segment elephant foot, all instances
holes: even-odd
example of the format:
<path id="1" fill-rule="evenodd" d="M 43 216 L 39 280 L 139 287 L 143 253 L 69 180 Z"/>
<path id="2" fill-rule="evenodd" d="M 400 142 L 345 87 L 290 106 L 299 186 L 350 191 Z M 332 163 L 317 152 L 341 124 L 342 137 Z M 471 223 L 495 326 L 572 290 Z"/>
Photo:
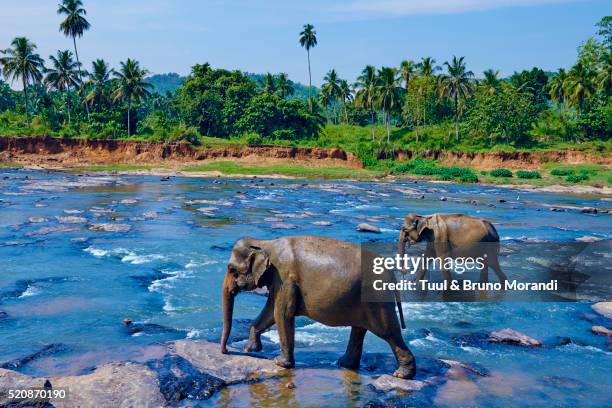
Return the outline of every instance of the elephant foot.
<path id="1" fill-rule="evenodd" d="M 248 344 L 244 346 L 243 351 L 246 352 L 257 352 L 262 351 L 263 347 L 261 343 L 262 342 L 249 342 Z"/>
<path id="2" fill-rule="evenodd" d="M 341 367 L 349 369 L 358 369 L 360 365 L 360 361 L 358 359 L 352 358 L 348 356 L 345 353 L 339 360 L 338 358 L 337 364 Z"/>
<path id="3" fill-rule="evenodd" d="M 413 379 L 416 373 L 416 369 L 414 364 L 409 365 L 405 366 L 400 366 L 393 374 L 393 376 L 402 379 Z"/>
<path id="4" fill-rule="evenodd" d="M 283 356 L 279 356 L 274 359 L 275 364 L 276 364 L 281 367 L 289 369 L 289 368 L 293 368 L 295 366 L 295 362 L 292 360 L 290 360 Z"/>

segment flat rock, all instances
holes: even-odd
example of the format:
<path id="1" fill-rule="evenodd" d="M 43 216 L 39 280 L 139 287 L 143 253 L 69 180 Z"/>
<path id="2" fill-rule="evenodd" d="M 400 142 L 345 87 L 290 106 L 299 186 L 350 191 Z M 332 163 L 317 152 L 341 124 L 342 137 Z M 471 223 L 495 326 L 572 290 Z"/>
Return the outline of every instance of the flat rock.
<path id="1" fill-rule="evenodd" d="M 381 233 L 381 231 L 379 227 L 370 224 L 364 223 L 360 223 L 357 227 L 357 231 L 362 232 L 377 233 Z"/>
<path id="2" fill-rule="evenodd" d="M 50 400 L 51 405 L 58 408 L 77 407 L 157 407 L 166 406 L 166 402 L 161 393 L 157 373 L 144 365 L 130 362 L 124 363 L 112 363 L 99 366 L 89 375 L 43 378 L 30 377 L 13 371 L 0 369 L 0 406 L 37 406 L 35 401 L 22 401 L 20 405 L 8 405 L 8 400 L 5 400 L 6 390 L 10 388 L 25 388 L 38 387 L 42 388 L 48 379 L 53 389 L 66 388 L 69 396 L 66 401 Z"/>
<path id="3" fill-rule="evenodd" d="M 66 214 L 81 214 L 85 211 L 74 209 L 65 209 L 64 212 Z"/>
<path id="4" fill-rule="evenodd" d="M 48 221 L 47 218 L 43 217 L 29 217 L 29 219 L 28 219 L 30 223 L 43 223 Z"/>
<path id="5" fill-rule="evenodd" d="M 489 335 L 488 341 L 492 343 L 503 343 L 523 346 L 530 347 L 541 347 L 542 343 L 535 339 L 524 334 L 509 328 L 498 331 L 491 332 Z"/>
<path id="6" fill-rule="evenodd" d="M 581 212 L 584 213 L 597 214 L 598 212 L 598 210 L 596 208 L 592 207 L 585 207 L 581 209 Z"/>
<path id="7" fill-rule="evenodd" d="M 179 340 L 170 344 L 171 353 L 181 356 L 202 372 L 220 379 L 229 384 L 255 379 L 275 377 L 285 370 L 275 364 L 272 360 L 256 357 L 242 353 L 235 349 L 229 348 L 229 354 L 221 354 L 219 343 L 213 343 L 201 340 Z"/>
<path id="8" fill-rule="evenodd" d="M 296 225 L 283 222 L 278 222 L 272 224 L 271 228 L 276 229 L 296 229 L 297 227 Z"/>
<path id="9" fill-rule="evenodd" d="M 131 227 L 129 224 L 111 223 L 96 223 L 89 225 L 88 229 L 92 231 L 115 232 L 126 232 L 130 231 Z"/>
<path id="10" fill-rule="evenodd" d="M 591 307 L 595 312 L 609 319 L 612 319 L 612 302 L 600 302 L 593 304 Z"/>
<path id="11" fill-rule="evenodd" d="M 328 221 L 315 221 L 311 223 L 311 224 L 319 226 L 331 226 L 334 224 Z"/>
<path id="12" fill-rule="evenodd" d="M 601 326 L 593 326 L 591 329 L 591 331 L 595 334 L 601 335 L 609 337 L 612 337 L 612 330 L 605 328 L 607 327 Z"/>
<path id="13" fill-rule="evenodd" d="M 420 390 L 427 385 L 424 381 L 412 380 L 408 380 L 400 379 L 391 375 L 387 374 L 383 374 L 375 380 L 370 383 L 377 390 L 385 392 L 394 391 L 412 392 Z"/>
<path id="14" fill-rule="evenodd" d="M 75 224 L 84 223 L 88 220 L 87 219 L 83 217 L 73 216 L 56 216 L 57 221 L 61 223 L 68 224 Z"/>

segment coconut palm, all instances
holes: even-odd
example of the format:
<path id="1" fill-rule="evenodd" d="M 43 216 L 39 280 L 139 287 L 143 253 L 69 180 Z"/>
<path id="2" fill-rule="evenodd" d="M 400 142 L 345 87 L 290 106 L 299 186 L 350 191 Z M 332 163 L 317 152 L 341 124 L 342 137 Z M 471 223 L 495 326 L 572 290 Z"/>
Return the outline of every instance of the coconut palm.
<path id="1" fill-rule="evenodd" d="M 560 68 L 556 74 L 551 78 L 549 88 L 549 93 L 552 100 L 558 102 L 565 103 L 566 97 L 567 81 L 568 75 L 564 69 Z"/>
<path id="2" fill-rule="evenodd" d="M 268 72 L 266 74 L 261 82 L 262 92 L 270 94 L 274 94 L 276 91 L 276 80 L 273 74 L 272 74 Z"/>
<path id="3" fill-rule="evenodd" d="M 11 43 L 11 47 L 2 51 L 5 56 L 0 59 L 0 64 L 3 68 L 4 77 L 13 81 L 21 78 L 24 96 L 27 127 L 30 127 L 30 122 L 28 104 L 28 84 L 33 84 L 40 83 L 43 76 L 44 66 L 43 60 L 39 55 L 35 53 L 36 45 L 28 40 L 26 37 L 16 37 Z"/>
<path id="4" fill-rule="evenodd" d="M 481 83 L 483 85 L 484 91 L 486 95 L 493 95 L 498 87 L 500 83 L 499 74 L 499 70 L 488 69 L 483 72 L 484 78 Z"/>
<path id="5" fill-rule="evenodd" d="M 609 96 L 612 94 L 612 51 L 608 50 L 602 55 L 600 65 L 601 69 L 598 71 L 596 81 L 598 88 L 602 91 L 604 95 Z"/>
<path id="6" fill-rule="evenodd" d="M 145 78 L 148 73 L 146 69 L 140 68 L 138 61 L 128 58 L 126 62 L 121 62 L 121 67 L 119 71 L 114 73 L 116 78 L 116 86 L 113 95 L 113 100 L 127 102 L 127 124 L 128 136 L 132 132 L 130 119 L 132 102 L 137 102 L 150 95 L 150 90 L 153 88 L 151 84 L 147 82 Z"/>
<path id="7" fill-rule="evenodd" d="M 473 90 L 472 86 L 474 74 L 466 69 L 466 65 L 463 57 L 458 58 L 454 56 L 451 62 L 445 62 L 444 64 L 447 68 L 447 74 L 442 75 L 439 82 L 440 88 L 440 92 L 442 95 L 453 99 L 454 103 L 454 113 L 455 131 L 457 143 L 459 142 L 459 106 L 460 100 L 465 98 L 472 94 Z"/>
<path id="8" fill-rule="evenodd" d="M 368 65 L 363 70 L 361 74 L 357 79 L 357 84 L 358 88 L 356 95 L 356 102 L 370 112 L 371 120 L 372 139 L 374 139 L 374 121 L 375 117 L 374 104 L 374 97 L 376 81 L 376 70 L 374 66 Z"/>
<path id="9" fill-rule="evenodd" d="M 335 69 L 331 69 L 324 77 L 324 82 L 322 86 L 322 90 L 326 92 L 331 104 L 334 108 L 333 117 L 336 118 L 335 111 L 335 107 L 334 103 L 340 98 L 341 89 L 340 88 L 340 79 Z"/>
<path id="10" fill-rule="evenodd" d="M 286 96 L 293 95 L 294 89 L 292 82 L 288 79 L 288 74 L 284 73 L 280 73 L 276 79 L 276 87 L 281 97 L 285 98 Z"/>
<path id="11" fill-rule="evenodd" d="M 569 70 L 567 81 L 567 95 L 569 102 L 577 107 L 578 113 L 582 112 L 588 99 L 596 92 L 595 82 L 596 76 L 596 72 L 581 62 L 579 62 Z"/>
<path id="12" fill-rule="evenodd" d="M 375 104 L 384 112 L 385 118 L 385 123 L 387 134 L 387 142 L 390 142 L 390 118 L 391 112 L 399 109 L 402 89 L 399 85 L 397 78 L 397 73 L 395 69 L 390 67 L 383 67 L 378 71 L 377 82 L 375 88 Z"/>
<path id="13" fill-rule="evenodd" d="M 317 41 L 316 32 L 312 24 L 304 24 L 302 33 L 300 32 L 299 42 L 301 46 L 307 50 L 308 60 L 309 84 L 309 100 L 311 96 L 312 83 L 311 78 L 310 50 L 310 49 L 315 47 L 317 45 Z"/>
<path id="14" fill-rule="evenodd" d="M 48 88 L 57 90 L 61 93 L 66 93 L 72 89 L 77 88 L 80 84 L 78 69 L 78 64 L 73 60 L 71 51 L 67 50 L 62 51 L 58 49 L 57 56 L 50 55 L 49 58 L 52 64 L 52 68 L 45 69 L 46 75 L 44 82 Z M 68 123 L 71 124 L 71 115 L 69 95 L 66 94 L 66 107 L 68 118 Z"/>
<path id="15" fill-rule="evenodd" d="M 435 65 L 436 61 L 433 57 L 423 57 L 417 65 L 418 70 L 419 70 L 421 75 L 425 77 L 430 78 L 434 76 L 436 72 L 440 71 L 442 67 Z"/>
<path id="16" fill-rule="evenodd" d="M 89 75 L 89 80 L 85 83 L 86 87 L 89 91 L 85 97 L 85 103 L 92 106 L 96 105 L 99 107 L 109 101 L 109 89 L 111 80 L 111 76 L 114 72 L 105 61 L 101 59 L 98 59 L 92 62 L 92 71 Z"/>
<path id="17" fill-rule="evenodd" d="M 81 6 L 83 6 L 82 0 L 62 0 L 62 3 L 58 5 L 57 13 L 66 16 L 60 25 L 60 30 L 64 35 L 73 39 L 74 49 L 77 63 L 79 66 L 79 79 L 81 79 L 80 64 L 76 42 L 77 37 L 82 37 L 83 33 L 90 28 L 90 24 L 85 17 L 87 11 Z"/>
<path id="18" fill-rule="evenodd" d="M 339 83 L 339 97 L 342 101 L 344 105 L 345 121 L 348 125 L 348 119 L 347 104 L 353 100 L 353 90 L 350 84 L 346 80 L 342 79 Z"/>
<path id="19" fill-rule="evenodd" d="M 416 72 L 417 68 L 417 64 L 416 64 L 411 60 L 405 60 L 400 63 L 400 67 L 399 72 L 401 81 L 404 83 L 404 87 L 407 95 L 408 94 L 409 88 L 410 79 L 413 77 Z"/>
<path id="20" fill-rule="evenodd" d="M 328 108 L 331 103 L 333 98 L 332 97 L 328 88 L 323 88 L 319 94 L 319 103 L 323 108 L 325 110 L 326 122 L 329 123 L 329 115 Z"/>

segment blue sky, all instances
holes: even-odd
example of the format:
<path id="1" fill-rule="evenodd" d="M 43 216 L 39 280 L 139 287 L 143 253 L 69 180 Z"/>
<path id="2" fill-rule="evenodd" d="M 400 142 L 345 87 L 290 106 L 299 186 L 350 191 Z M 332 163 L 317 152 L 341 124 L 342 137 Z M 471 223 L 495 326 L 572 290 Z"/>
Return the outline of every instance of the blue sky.
<path id="1" fill-rule="evenodd" d="M 91 59 L 103 58 L 117 66 L 119 61 L 132 56 L 153 73 L 176 72 L 186 75 L 193 64 L 209 61 L 213 66 L 256 72 L 287 72 L 294 81 L 307 82 L 306 52 L 298 45 L 297 37 L 302 25 L 308 22 L 315 25 L 320 43 L 312 52 L 313 84 L 319 84 L 326 71 L 335 67 L 341 76 L 353 81 L 365 64 L 396 66 L 403 59 L 419 60 L 421 56 L 433 56 L 440 64 L 455 55 L 465 56 L 469 68 L 479 77 L 486 68 L 500 69 L 503 75 L 534 66 L 549 70 L 570 66 L 575 59 L 578 45 L 596 32 L 594 25 L 602 16 L 612 14 L 612 3 L 608 0 L 416 0 L 276 1 L 222 0 L 217 1 L 185 0 L 84 0 L 92 28 L 78 43 L 81 59 L 89 68 Z M 40 53 L 45 59 L 57 50 L 72 47 L 72 43 L 57 31 L 61 16 L 56 15 L 57 0 L 3 0 L 0 9 L 0 48 L 6 48 L 13 37 L 25 35 L 37 44 Z"/>

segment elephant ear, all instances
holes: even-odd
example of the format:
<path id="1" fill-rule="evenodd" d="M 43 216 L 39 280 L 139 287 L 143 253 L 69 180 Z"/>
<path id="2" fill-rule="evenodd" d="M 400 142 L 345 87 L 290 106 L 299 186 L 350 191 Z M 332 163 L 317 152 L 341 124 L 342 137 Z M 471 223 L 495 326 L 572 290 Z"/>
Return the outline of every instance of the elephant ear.
<path id="1" fill-rule="evenodd" d="M 261 280 L 264 274 L 270 266 L 269 258 L 266 252 L 262 248 L 254 246 L 251 246 L 252 251 L 249 256 L 249 262 L 251 273 L 253 274 L 254 280 L 256 285 L 259 286 Z"/>
<path id="2" fill-rule="evenodd" d="M 448 231 L 447 226 L 445 220 L 440 217 L 438 214 L 427 217 L 428 228 L 433 231 L 435 241 L 440 242 L 448 242 Z"/>
<path id="3" fill-rule="evenodd" d="M 429 218 L 422 217 L 418 217 L 416 223 L 416 229 L 419 236 L 421 236 L 425 229 L 430 228 L 428 229 L 432 229 L 430 225 Z"/>

